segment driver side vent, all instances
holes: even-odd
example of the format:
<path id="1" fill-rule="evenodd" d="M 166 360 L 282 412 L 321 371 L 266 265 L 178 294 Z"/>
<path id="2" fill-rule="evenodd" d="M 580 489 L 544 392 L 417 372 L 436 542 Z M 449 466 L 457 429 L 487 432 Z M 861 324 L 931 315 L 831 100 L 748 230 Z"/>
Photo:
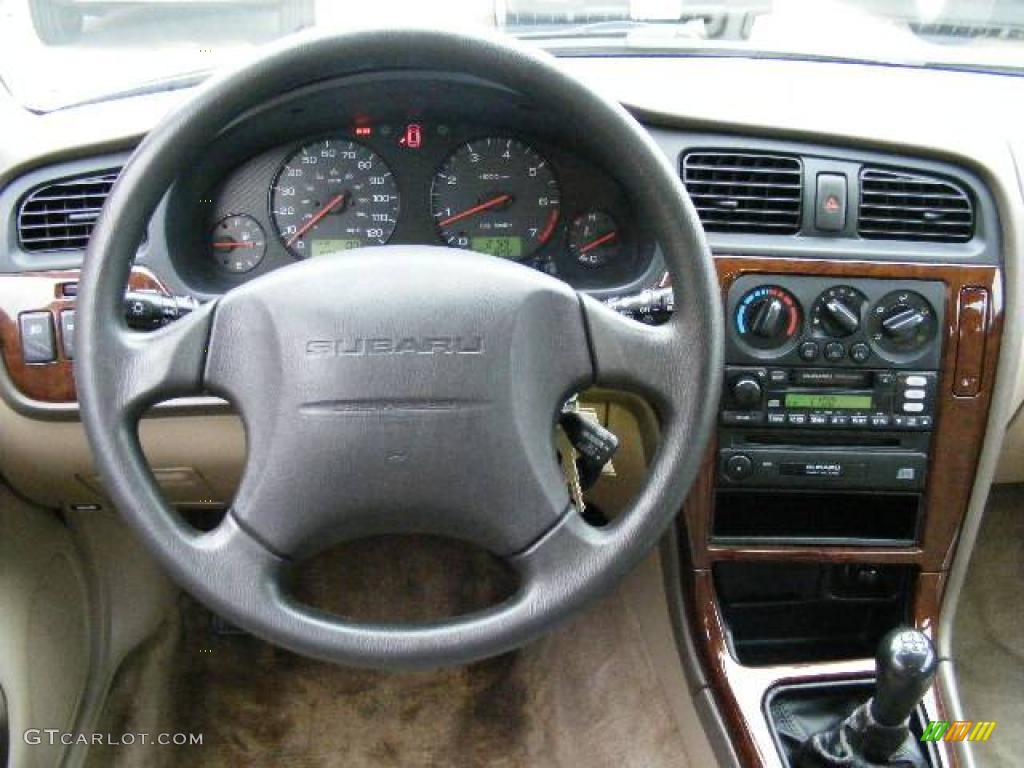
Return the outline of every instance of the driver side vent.
<path id="1" fill-rule="evenodd" d="M 120 171 L 112 170 L 96 175 L 59 180 L 37 188 L 26 196 L 19 207 L 17 225 L 19 243 L 25 251 L 34 252 L 80 250 L 85 248 L 99 213 Z"/>
<path id="2" fill-rule="evenodd" d="M 974 234 L 974 213 L 970 197 L 965 189 L 958 184 L 936 177 L 902 171 L 877 168 L 863 168 L 860 174 L 860 196 L 858 234 L 864 239 L 879 239 L 957 243 L 969 241 Z"/>
<path id="3" fill-rule="evenodd" d="M 802 189 L 802 163 L 797 157 L 749 152 L 724 152 L 697 151 L 686 153 L 682 160 L 682 178 L 706 230 L 716 232 L 753 233 L 784 235 L 796 234 L 800 228 Z"/>

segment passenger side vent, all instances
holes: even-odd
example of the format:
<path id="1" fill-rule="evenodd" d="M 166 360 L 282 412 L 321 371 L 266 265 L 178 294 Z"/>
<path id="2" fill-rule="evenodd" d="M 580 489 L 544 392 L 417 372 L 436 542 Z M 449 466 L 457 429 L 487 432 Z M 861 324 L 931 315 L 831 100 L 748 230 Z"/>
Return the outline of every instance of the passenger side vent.
<path id="1" fill-rule="evenodd" d="M 49 183 L 34 190 L 24 199 L 19 209 L 17 222 L 19 242 L 24 250 L 31 252 L 79 250 L 85 248 L 99 213 L 117 177 L 119 170 L 111 170 L 92 176 L 72 178 Z"/>
<path id="2" fill-rule="evenodd" d="M 802 191 L 802 163 L 797 157 L 747 152 L 701 152 L 688 152 L 682 159 L 682 178 L 704 226 L 707 231 L 788 235 L 797 233 L 800 228 Z"/>
<path id="3" fill-rule="evenodd" d="M 915 173 L 877 168 L 863 168 L 860 174 L 860 198 L 858 232 L 862 238 L 956 243 L 970 240 L 974 232 L 974 214 L 971 200 L 966 190 L 958 184 L 935 177 Z"/>

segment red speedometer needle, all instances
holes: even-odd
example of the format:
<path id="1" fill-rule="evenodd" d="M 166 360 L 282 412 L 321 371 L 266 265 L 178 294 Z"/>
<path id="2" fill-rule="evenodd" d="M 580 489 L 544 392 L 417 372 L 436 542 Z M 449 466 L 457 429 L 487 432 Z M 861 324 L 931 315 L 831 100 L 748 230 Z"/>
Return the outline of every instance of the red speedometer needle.
<path id="1" fill-rule="evenodd" d="M 334 197 L 293 234 L 286 243 L 286 246 L 290 247 L 301 237 L 345 200 L 347 193 L 342 192 Z"/>
<path id="2" fill-rule="evenodd" d="M 237 248 L 249 248 L 256 247 L 256 243 L 252 241 L 217 241 L 213 243 L 213 248 L 228 248 L 232 249 Z"/>
<path id="3" fill-rule="evenodd" d="M 511 194 L 502 194 L 481 203 L 451 216 L 439 222 L 440 226 L 446 226 L 476 214 L 498 206 L 512 199 Z"/>
<path id="4" fill-rule="evenodd" d="M 604 244 L 613 240 L 617 237 L 617 231 L 612 231 L 585 244 L 578 250 L 582 255 Z"/>

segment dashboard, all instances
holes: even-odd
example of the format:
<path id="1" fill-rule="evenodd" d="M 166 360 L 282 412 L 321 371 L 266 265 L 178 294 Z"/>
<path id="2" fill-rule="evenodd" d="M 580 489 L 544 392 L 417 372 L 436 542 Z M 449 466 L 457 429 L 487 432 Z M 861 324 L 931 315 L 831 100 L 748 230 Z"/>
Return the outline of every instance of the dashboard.
<path id="1" fill-rule="evenodd" d="M 388 244 L 425 244 L 464 249 L 523 263 L 585 290 L 611 293 L 641 282 L 654 264 L 654 249 L 620 184 L 578 147 L 569 147 L 555 135 L 553 116 L 536 113 L 484 84 L 410 77 L 387 82 L 387 100 L 371 77 L 339 89 L 311 90 L 244 119 L 209 151 L 209 160 L 183 178 L 169 197 L 165 232 L 178 271 L 194 291 L 216 294 L 299 259 L 337 256 L 348 249 Z M 465 104 L 476 104 L 475 115 L 466 115 Z"/>

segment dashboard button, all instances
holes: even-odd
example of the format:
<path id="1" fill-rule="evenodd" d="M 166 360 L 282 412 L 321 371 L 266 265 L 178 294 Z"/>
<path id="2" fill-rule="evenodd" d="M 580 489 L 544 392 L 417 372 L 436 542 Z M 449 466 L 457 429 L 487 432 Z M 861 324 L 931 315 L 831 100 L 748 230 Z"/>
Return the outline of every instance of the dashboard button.
<path id="1" fill-rule="evenodd" d="M 848 426 L 850 422 L 850 417 L 846 414 L 835 414 L 830 416 L 829 423 L 833 426 Z"/>
<path id="2" fill-rule="evenodd" d="M 861 427 L 865 427 L 869 425 L 869 420 L 867 415 L 851 415 L 850 420 L 852 426 Z"/>
<path id="3" fill-rule="evenodd" d="M 908 375 L 905 379 L 906 385 L 910 387 L 923 387 L 927 385 L 927 377 L 920 375 Z"/>
<path id="4" fill-rule="evenodd" d="M 830 342 L 825 347 L 824 355 L 826 359 L 833 362 L 841 360 L 846 356 L 846 350 L 843 344 L 839 342 Z"/>
<path id="5" fill-rule="evenodd" d="M 728 478 L 734 481 L 741 481 L 749 477 L 753 474 L 754 468 L 751 460 L 748 456 L 741 454 L 730 456 L 726 462 L 725 469 L 725 473 Z"/>
<path id="6" fill-rule="evenodd" d="M 808 341 L 801 344 L 799 348 L 799 357 L 805 361 L 813 361 L 819 356 L 819 347 L 817 343 Z"/>
<path id="7" fill-rule="evenodd" d="M 25 313 L 19 316 L 19 325 L 21 337 L 21 346 L 24 362 L 28 364 L 38 364 L 51 363 L 56 360 L 56 346 L 52 314 L 47 311 Z"/>
<path id="8" fill-rule="evenodd" d="M 768 376 L 771 383 L 787 383 L 789 379 L 788 371 L 781 369 L 774 369 L 769 371 Z"/>
<path id="9" fill-rule="evenodd" d="M 780 425 L 786 423 L 786 414 L 782 413 L 767 413 L 767 420 L 768 424 L 775 425 Z"/>
<path id="10" fill-rule="evenodd" d="M 852 345 L 850 349 L 850 358 L 857 363 L 865 363 L 870 357 L 870 349 L 867 344 L 860 342 Z"/>
<path id="11" fill-rule="evenodd" d="M 908 400 L 925 400 L 925 390 L 921 389 L 907 389 L 903 394 L 904 398 Z"/>
<path id="12" fill-rule="evenodd" d="M 60 328 L 62 345 L 65 357 L 69 360 L 74 360 L 74 342 L 75 320 L 75 310 L 65 310 L 60 313 Z"/>
<path id="13" fill-rule="evenodd" d="M 843 174 L 823 173 L 817 175 L 817 182 L 815 212 L 815 227 L 823 231 L 838 232 L 844 228 L 846 219 L 847 197 L 847 177 Z"/>
<path id="14" fill-rule="evenodd" d="M 789 413 L 788 416 L 788 420 L 790 424 L 797 425 L 802 425 L 806 424 L 807 420 L 807 415 L 802 413 Z"/>
<path id="15" fill-rule="evenodd" d="M 909 403 L 904 403 L 902 407 L 904 412 L 909 413 L 921 413 L 924 409 L 924 404 L 919 402 L 911 402 Z"/>
<path id="16" fill-rule="evenodd" d="M 872 427 L 885 427 L 889 426 L 890 420 L 889 416 L 885 415 L 874 415 L 870 417 L 870 423 Z"/>

